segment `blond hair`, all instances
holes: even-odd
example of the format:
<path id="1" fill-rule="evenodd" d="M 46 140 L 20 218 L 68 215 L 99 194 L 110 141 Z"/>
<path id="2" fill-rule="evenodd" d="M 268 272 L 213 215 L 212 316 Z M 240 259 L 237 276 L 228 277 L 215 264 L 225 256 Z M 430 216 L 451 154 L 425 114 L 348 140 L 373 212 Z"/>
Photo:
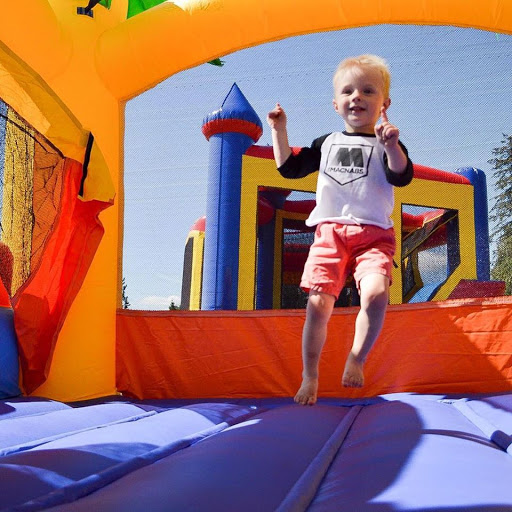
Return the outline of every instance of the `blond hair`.
<path id="1" fill-rule="evenodd" d="M 383 92 L 385 98 L 389 97 L 389 94 L 391 79 L 389 68 L 386 60 L 379 56 L 368 54 L 347 58 L 340 62 L 333 76 L 333 84 L 336 89 L 336 83 L 340 75 L 352 67 L 367 68 L 372 68 L 379 72 L 383 81 Z"/>

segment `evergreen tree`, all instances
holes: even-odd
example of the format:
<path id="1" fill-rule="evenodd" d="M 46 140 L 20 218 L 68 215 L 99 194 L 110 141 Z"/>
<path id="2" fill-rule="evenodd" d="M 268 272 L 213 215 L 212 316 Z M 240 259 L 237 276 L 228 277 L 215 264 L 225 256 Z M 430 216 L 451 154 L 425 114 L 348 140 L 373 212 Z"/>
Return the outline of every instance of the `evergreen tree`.
<path id="1" fill-rule="evenodd" d="M 126 291 L 127 286 L 125 280 L 124 276 L 122 279 L 122 309 L 129 309 L 130 305 Z"/>
<path id="2" fill-rule="evenodd" d="M 497 193 L 495 197 L 495 203 L 491 210 L 490 220 L 495 223 L 491 234 L 492 240 L 496 242 L 496 253 L 493 266 L 491 273 L 493 279 L 506 281 L 506 295 L 512 294 L 512 135 L 504 135 L 500 146 L 492 150 L 493 157 L 489 162 L 493 167 Z"/>

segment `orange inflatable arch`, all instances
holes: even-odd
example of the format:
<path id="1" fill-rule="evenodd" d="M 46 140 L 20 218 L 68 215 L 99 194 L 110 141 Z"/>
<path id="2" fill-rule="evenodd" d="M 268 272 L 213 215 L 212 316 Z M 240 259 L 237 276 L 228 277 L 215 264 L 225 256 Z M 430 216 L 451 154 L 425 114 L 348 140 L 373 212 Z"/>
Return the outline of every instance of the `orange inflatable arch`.
<path id="1" fill-rule="evenodd" d="M 348 8 L 337 0 L 275 0 L 269 3 L 258 0 L 186 0 L 145 2 L 154 6 L 140 13 L 129 0 L 103 0 L 93 8 L 93 16 L 78 14 L 87 4 L 86 0 L 19 0 L 0 2 L 0 98 L 66 157 L 82 163 L 87 158 L 87 174 L 80 197 L 82 203 L 96 202 L 112 206 L 101 213 L 99 218 L 105 230 L 84 281 L 59 329 L 56 343 L 50 349 L 47 381 L 30 392 L 62 400 L 70 400 L 110 394 L 116 392 L 116 311 L 120 303 L 123 202 L 123 171 L 124 108 L 127 101 L 176 73 L 243 48 L 300 34 L 379 24 L 416 24 L 470 27 L 506 34 L 512 34 L 512 4 L 506 0 L 491 0 L 484 2 L 458 0 L 411 2 L 407 0 L 365 0 L 356 9 Z"/>

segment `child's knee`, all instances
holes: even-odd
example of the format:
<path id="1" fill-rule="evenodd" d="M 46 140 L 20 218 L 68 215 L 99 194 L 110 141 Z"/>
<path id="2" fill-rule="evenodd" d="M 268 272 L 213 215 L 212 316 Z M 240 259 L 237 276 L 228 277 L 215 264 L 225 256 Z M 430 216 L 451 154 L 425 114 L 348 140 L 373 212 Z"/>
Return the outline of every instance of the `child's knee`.
<path id="1" fill-rule="evenodd" d="M 329 317 L 332 311 L 335 301 L 335 297 L 329 295 L 324 293 L 312 291 L 309 296 L 308 301 L 307 310 L 309 317 Z"/>
<path id="2" fill-rule="evenodd" d="M 389 299 L 389 294 L 387 290 L 379 290 L 370 295 L 368 298 L 369 307 L 373 307 L 383 309 L 387 307 Z"/>
<path id="3" fill-rule="evenodd" d="M 389 299 L 389 280 L 386 275 L 378 274 L 372 274 L 367 276 L 361 281 L 360 286 L 361 306 L 368 305 L 366 306 L 386 307 Z"/>

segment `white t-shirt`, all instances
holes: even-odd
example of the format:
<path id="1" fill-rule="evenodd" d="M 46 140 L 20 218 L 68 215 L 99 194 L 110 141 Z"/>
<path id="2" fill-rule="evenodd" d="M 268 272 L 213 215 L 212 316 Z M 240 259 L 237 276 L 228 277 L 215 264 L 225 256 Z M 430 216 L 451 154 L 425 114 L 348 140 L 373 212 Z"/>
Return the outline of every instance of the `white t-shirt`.
<path id="1" fill-rule="evenodd" d="M 324 222 L 334 222 L 342 224 L 371 224 L 386 229 L 393 226 L 390 216 L 394 205 L 394 195 L 393 186 L 405 186 L 412 180 L 413 174 L 412 163 L 409 159 L 406 171 L 400 175 L 389 170 L 383 145 L 378 143 L 375 136 L 363 134 L 340 132 L 335 132 L 314 140 L 310 148 L 304 148 L 296 155 L 292 155 L 278 170 L 286 178 L 299 178 L 319 170 L 316 194 L 316 205 L 306 222 L 309 227 Z M 407 155 L 406 148 L 401 145 Z"/>

